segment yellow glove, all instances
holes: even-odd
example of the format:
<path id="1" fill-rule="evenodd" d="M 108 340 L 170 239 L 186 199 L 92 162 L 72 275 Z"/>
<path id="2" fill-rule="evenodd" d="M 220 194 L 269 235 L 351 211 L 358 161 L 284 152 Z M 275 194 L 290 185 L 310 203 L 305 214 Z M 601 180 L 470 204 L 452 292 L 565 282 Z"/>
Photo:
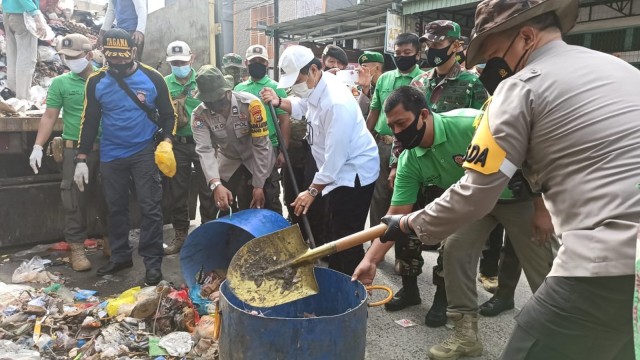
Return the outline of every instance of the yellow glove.
<path id="1" fill-rule="evenodd" d="M 176 172 L 176 162 L 172 148 L 172 144 L 166 141 L 162 141 L 157 147 L 155 154 L 155 161 L 160 171 L 164 174 L 169 177 L 173 177 Z"/>

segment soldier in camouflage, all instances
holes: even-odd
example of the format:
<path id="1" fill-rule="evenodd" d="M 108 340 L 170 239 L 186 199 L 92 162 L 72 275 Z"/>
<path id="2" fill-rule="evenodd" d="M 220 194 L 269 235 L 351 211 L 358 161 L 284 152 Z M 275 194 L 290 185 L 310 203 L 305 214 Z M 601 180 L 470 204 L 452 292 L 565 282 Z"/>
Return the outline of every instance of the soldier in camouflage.
<path id="1" fill-rule="evenodd" d="M 243 58 L 239 55 L 234 53 L 228 53 L 223 56 L 222 61 L 222 65 L 221 72 L 225 75 L 225 79 L 231 88 L 235 88 L 235 86 L 244 81 L 243 77 L 245 77 L 247 73 Z M 230 84 L 232 80 L 233 84 Z"/>

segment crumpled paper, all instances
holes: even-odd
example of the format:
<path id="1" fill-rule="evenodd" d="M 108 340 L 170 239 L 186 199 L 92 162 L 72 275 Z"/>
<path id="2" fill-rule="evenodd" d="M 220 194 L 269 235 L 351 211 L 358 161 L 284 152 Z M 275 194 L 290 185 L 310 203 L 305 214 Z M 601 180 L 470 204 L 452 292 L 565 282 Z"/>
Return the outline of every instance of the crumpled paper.
<path id="1" fill-rule="evenodd" d="M 158 344 L 161 348 L 165 349 L 171 356 L 184 356 L 189 353 L 195 344 L 190 334 L 186 332 L 173 332 L 161 338 Z"/>

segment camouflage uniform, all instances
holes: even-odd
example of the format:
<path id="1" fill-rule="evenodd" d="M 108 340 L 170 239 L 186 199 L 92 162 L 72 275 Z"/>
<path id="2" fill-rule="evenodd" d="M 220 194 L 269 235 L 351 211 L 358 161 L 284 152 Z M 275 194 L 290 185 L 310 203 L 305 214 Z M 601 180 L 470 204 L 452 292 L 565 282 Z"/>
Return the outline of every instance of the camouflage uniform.
<path id="1" fill-rule="evenodd" d="M 221 72 L 225 75 L 225 79 L 232 89 L 233 88 L 244 80 L 241 79 L 248 73 L 244 65 L 242 56 L 234 53 L 229 53 L 224 55 L 222 59 L 222 65 Z"/>

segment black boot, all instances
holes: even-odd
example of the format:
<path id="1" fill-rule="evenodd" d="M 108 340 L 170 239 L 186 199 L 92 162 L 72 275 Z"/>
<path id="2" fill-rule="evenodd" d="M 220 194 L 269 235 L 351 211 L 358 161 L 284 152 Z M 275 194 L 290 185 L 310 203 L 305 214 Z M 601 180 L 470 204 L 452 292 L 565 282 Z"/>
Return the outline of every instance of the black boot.
<path id="1" fill-rule="evenodd" d="M 514 299 L 513 294 L 510 296 L 506 295 L 496 294 L 491 299 L 484 303 L 479 307 L 479 313 L 484 316 L 489 317 L 496 316 L 503 312 L 514 308 Z"/>
<path id="2" fill-rule="evenodd" d="M 447 297 L 445 287 L 441 285 L 436 286 L 436 294 L 435 292 L 433 303 L 425 318 L 425 324 L 429 327 L 437 327 L 444 326 L 447 322 L 447 317 L 446 313 L 447 309 Z"/>
<path id="3" fill-rule="evenodd" d="M 421 300 L 418 287 L 417 286 L 417 276 L 402 276 L 403 287 L 396 293 L 394 297 L 389 303 L 385 304 L 385 309 L 388 311 L 398 311 L 403 309 L 407 307 L 421 304 Z"/>

